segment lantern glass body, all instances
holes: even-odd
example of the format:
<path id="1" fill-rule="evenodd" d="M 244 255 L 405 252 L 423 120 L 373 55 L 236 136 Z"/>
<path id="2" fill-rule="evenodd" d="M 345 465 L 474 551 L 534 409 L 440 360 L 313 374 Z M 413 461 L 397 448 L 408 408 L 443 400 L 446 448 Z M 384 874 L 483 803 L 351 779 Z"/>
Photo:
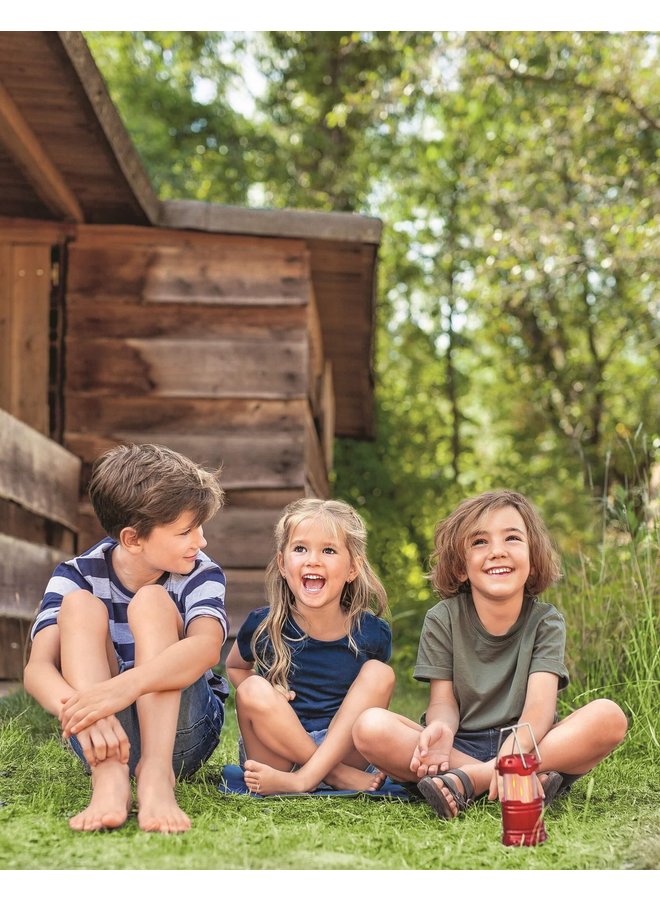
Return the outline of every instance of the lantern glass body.
<path id="1" fill-rule="evenodd" d="M 503 825 L 502 841 L 506 845 L 528 846 L 546 841 L 547 835 L 542 821 L 543 802 L 535 775 L 538 769 L 538 763 L 534 754 L 513 754 L 498 758 L 497 769 L 501 779 L 500 784 Z"/>

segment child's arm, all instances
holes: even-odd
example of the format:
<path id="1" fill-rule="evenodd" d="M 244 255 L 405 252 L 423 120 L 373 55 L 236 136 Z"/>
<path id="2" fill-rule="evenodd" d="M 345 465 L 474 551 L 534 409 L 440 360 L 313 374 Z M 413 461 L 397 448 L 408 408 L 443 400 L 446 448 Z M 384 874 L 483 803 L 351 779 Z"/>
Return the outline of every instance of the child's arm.
<path id="1" fill-rule="evenodd" d="M 236 688 L 247 678 L 254 674 L 254 663 L 243 659 L 240 653 L 237 642 L 234 643 L 227 657 L 226 666 L 226 670 L 227 676 L 234 688 Z"/>
<path id="2" fill-rule="evenodd" d="M 209 616 L 199 616 L 191 622 L 183 639 L 172 644 L 153 658 L 110 679 L 73 694 L 63 707 L 60 717 L 64 736 L 69 737 L 101 718 L 130 706 L 138 697 L 149 693 L 182 690 L 191 685 L 209 669 L 218 664 L 224 637 L 224 630 L 219 620 Z"/>
<path id="3" fill-rule="evenodd" d="M 51 625 L 37 632 L 33 640 L 29 659 L 24 671 L 24 688 L 45 710 L 55 716 L 59 716 L 63 704 L 75 692 L 64 678 L 59 670 L 60 660 L 60 647 L 59 630 L 57 625 Z"/>
<path id="4" fill-rule="evenodd" d="M 235 689 L 247 678 L 256 674 L 254 662 L 246 661 L 240 654 L 236 641 L 227 657 L 226 668 L 227 676 Z M 290 703 L 296 696 L 294 691 L 286 691 L 278 685 L 273 685 L 274 689 L 279 691 Z"/>
<path id="5" fill-rule="evenodd" d="M 37 632 L 33 641 L 29 660 L 24 671 L 24 688 L 47 712 L 59 717 L 65 702 L 76 693 L 59 671 L 60 660 L 60 643 L 58 625 L 51 625 Z M 130 746 L 126 733 L 117 719 L 113 716 L 103 718 L 90 728 L 84 729 L 77 735 L 87 762 L 92 766 L 105 759 L 116 755 L 123 763 L 128 761 Z"/>
<path id="6" fill-rule="evenodd" d="M 459 715 L 458 706 L 453 691 L 453 682 L 444 680 L 432 680 L 430 684 L 430 699 L 426 714 L 426 726 L 421 733 L 410 763 L 410 769 L 420 778 L 428 774 L 434 775 L 449 768 L 449 756 L 453 743 L 453 739 L 459 724 Z"/>

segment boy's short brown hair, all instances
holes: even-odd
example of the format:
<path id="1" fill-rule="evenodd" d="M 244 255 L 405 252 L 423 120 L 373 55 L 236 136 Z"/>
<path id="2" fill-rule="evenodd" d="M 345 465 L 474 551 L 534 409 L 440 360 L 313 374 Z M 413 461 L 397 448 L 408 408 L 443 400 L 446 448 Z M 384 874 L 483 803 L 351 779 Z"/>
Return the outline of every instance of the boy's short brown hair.
<path id="1" fill-rule="evenodd" d="M 184 456 L 166 447 L 153 444 L 127 444 L 115 447 L 103 454 L 95 463 L 89 487 L 89 495 L 95 512 L 102 526 L 108 535 L 117 539 L 123 527 L 132 527 L 140 538 L 148 537 L 154 527 L 171 523 L 187 510 L 194 513 L 193 528 L 209 520 L 223 504 L 224 494 L 219 482 L 220 469 L 214 472 L 207 471 Z"/>
<path id="2" fill-rule="evenodd" d="M 516 509 L 524 521 L 528 536 L 530 564 L 530 574 L 525 585 L 525 596 L 537 596 L 559 579 L 561 573 L 558 558 L 543 520 L 534 505 L 521 494 L 507 490 L 495 490 L 465 500 L 446 518 L 436 525 L 434 537 L 435 550 L 431 558 L 433 564 L 430 574 L 432 585 L 441 597 L 447 598 L 467 589 L 467 584 L 465 575 L 468 540 L 485 514 L 494 509 L 510 506 Z"/>

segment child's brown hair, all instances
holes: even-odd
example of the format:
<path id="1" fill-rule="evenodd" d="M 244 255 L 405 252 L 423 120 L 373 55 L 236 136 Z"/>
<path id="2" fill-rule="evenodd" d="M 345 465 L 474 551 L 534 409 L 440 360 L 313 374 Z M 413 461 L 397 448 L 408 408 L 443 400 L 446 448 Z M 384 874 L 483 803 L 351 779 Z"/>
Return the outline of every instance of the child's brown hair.
<path id="1" fill-rule="evenodd" d="M 542 518 L 534 505 L 521 494 L 507 490 L 498 490 L 484 493 L 476 497 L 464 500 L 450 515 L 436 525 L 434 536 L 434 552 L 431 558 L 432 566 L 430 577 L 434 588 L 442 598 L 448 598 L 466 589 L 466 555 L 469 539 L 484 516 L 492 510 L 508 506 L 515 508 L 523 519 L 527 532 L 530 561 L 530 573 L 525 586 L 525 596 L 537 596 L 559 579 L 561 573 L 558 558 Z"/>
<path id="2" fill-rule="evenodd" d="M 190 511 L 196 515 L 191 527 L 197 527 L 210 519 L 223 504 L 224 494 L 219 482 L 219 471 L 209 473 L 186 457 L 166 447 L 153 444 L 129 444 L 116 446 L 102 455 L 95 463 L 89 487 L 89 494 L 95 513 L 107 534 L 116 539 L 124 527 L 132 527 L 140 538 L 148 537 L 154 527 L 174 522 L 182 513 Z"/>

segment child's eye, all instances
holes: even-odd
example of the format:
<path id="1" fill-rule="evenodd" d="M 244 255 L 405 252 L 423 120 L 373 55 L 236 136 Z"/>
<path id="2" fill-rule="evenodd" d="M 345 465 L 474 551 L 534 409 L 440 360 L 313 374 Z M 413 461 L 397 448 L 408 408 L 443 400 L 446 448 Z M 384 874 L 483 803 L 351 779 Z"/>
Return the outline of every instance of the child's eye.
<path id="1" fill-rule="evenodd" d="M 486 542 L 485 538 L 477 538 L 472 541 L 471 546 L 477 546 L 484 545 Z"/>
<path id="2" fill-rule="evenodd" d="M 300 553 L 305 551 L 305 547 L 302 545 L 295 545 L 292 549 L 294 553 Z"/>
<path id="3" fill-rule="evenodd" d="M 334 548 L 330 547 L 325 547 L 323 550 L 324 553 L 333 554 L 337 553 L 336 552 L 336 550 Z"/>
<path id="4" fill-rule="evenodd" d="M 507 536 L 506 540 L 521 541 L 523 538 L 519 535 L 512 534 L 508 536 Z"/>

